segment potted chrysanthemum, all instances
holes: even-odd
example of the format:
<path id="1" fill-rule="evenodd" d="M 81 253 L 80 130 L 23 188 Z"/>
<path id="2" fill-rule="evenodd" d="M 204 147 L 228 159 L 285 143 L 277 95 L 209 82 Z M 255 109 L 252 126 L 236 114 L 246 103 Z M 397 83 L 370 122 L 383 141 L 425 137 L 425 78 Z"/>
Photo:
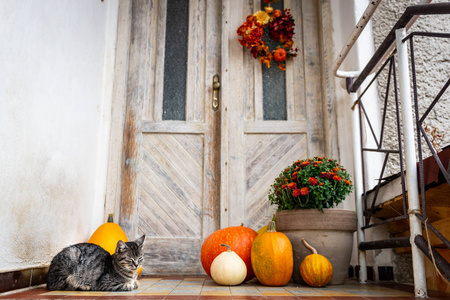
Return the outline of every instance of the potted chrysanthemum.
<path id="1" fill-rule="evenodd" d="M 328 258 L 333 267 L 333 277 L 329 284 L 343 284 L 347 277 L 353 246 L 353 234 L 356 230 L 356 215 L 355 211 L 334 208 L 350 194 L 353 188 L 349 173 L 335 160 L 322 157 L 315 157 L 297 161 L 282 171 L 273 184 L 269 193 L 269 199 L 272 205 L 278 205 L 278 210 L 276 216 L 277 230 L 286 234 L 291 241 L 294 251 L 294 269 L 293 278 L 296 283 L 303 283 L 299 270 L 300 263 L 311 252 L 303 244 L 301 239 L 305 238 L 321 254 Z"/>

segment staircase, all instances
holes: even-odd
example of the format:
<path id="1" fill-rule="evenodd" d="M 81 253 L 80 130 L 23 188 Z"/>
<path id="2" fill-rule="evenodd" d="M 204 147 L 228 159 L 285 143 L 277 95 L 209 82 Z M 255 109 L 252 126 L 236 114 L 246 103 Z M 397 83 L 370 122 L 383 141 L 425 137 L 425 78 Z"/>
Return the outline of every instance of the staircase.
<path id="1" fill-rule="evenodd" d="M 450 14 L 450 2 L 410 6 L 406 9 L 366 66 L 357 77 L 347 77 L 347 89 L 353 101 L 353 128 L 355 163 L 355 188 L 359 226 L 358 231 L 360 278 L 362 282 L 367 280 L 365 251 L 394 248 L 397 253 L 411 253 L 416 297 L 427 297 L 427 288 L 449 292 L 450 268 L 450 175 L 450 146 L 438 153 L 426 133 L 424 122 L 429 114 L 440 100 L 450 84 L 450 77 L 446 80 L 438 94 L 434 97 L 425 112 L 419 110 L 419 103 L 416 78 L 414 43 L 416 37 L 444 39 L 450 38 L 450 32 L 412 32 L 407 35 L 405 27 L 416 16 L 427 15 Z M 376 128 L 371 123 L 364 104 L 374 100 L 364 96 L 367 90 L 383 72 L 386 76 L 381 132 L 377 132 Z M 371 163 L 366 160 L 367 153 L 378 153 L 383 156 L 383 164 L 377 180 L 378 184 L 369 191 L 366 186 L 368 181 L 365 168 Z M 396 121 L 398 142 L 394 149 L 387 149 L 383 143 L 386 118 L 391 113 Z M 365 241 L 365 230 L 386 224 L 392 238 L 384 240 Z M 395 156 L 400 171 L 396 176 L 385 176 L 388 159 Z M 422 158 L 425 148 L 431 155 L 426 159 Z M 435 265 L 443 277 L 434 274 Z M 367 146 L 369 138 L 375 146 Z M 375 74 L 372 78 L 368 77 L 375 69 Z M 360 90 L 363 84 L 368 85 L 364 90 Z"/>
<path id="2" fill-rule="evenodd" d="M 428 174 L 425 184 L 425 189 L 427 222 L 430 226 L 430 228 L 423 226 L 422 235 L 426 242 L 422 241 L 423 246 L 428 247 L 428 240 L 433 248 L 438 254 L 433 259 L 442 260 L 441 266 L 446 264 L 443 260 L 450 263 L 450 250 L 441 239 L 443 237 L 448 240 L 450 239 L 450 186 L 445 180 L 444 175 L 439 169 L 433 157 L 428 157 L 424 162 L 424 174 Z M 401 174 L 397 174 L 386 179 L 379 188 L 376 202 L 372 211 L 372 216 L 382 222 L 399 218 L 398 220 L 387 223 L 387 228 L 394 241 L 404 241 L 405 245 L 399 245 L 395 250 L 396 254 L 411 254 L 411 249 L 409 241 L 410 234 L 409 225 L 409 220 L 405 218 L 403 200 L 403 196 L 401 186 Z M 436 273 L 434 265 L 431 260 L 425 260 L 425 269 L 427 289 L 441 292 L 450 293 L 450 286 L 446 280 Z M 449 165 L 450 151 L 450 145 L 437 154 L 440 159 L 444 165 Z M 366 200 L 371 204 L 376 194 L 376 189 L 368 190 Z M 373 243 L 366 242 L 366 249 L 373 248 Z M 443 271 L 448 274 L 448 270 Z"/>

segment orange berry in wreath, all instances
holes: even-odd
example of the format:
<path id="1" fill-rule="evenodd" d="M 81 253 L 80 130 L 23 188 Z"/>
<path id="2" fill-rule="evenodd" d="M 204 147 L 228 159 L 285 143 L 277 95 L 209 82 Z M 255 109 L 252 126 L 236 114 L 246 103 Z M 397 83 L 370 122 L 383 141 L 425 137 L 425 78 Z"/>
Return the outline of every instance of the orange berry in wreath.
<path id="1" fill-rule="evenodd" d="M 276 18 L 280 17 L 282 14 L 281 10 L 277 9 L 273 11 L 273 17 Z"/>
<path id="2" fill-rule="evenodd" d="M 273 58 L 278 62 L 282 62 L 286 60 L 287 56 L 287 52 L 282 48 L 278 48 L 274 51 Z"/>

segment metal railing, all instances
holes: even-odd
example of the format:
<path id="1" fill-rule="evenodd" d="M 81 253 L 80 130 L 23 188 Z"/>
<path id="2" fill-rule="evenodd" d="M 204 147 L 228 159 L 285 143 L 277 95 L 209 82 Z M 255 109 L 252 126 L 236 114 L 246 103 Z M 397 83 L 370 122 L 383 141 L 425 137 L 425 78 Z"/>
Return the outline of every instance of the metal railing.
<path id="1" fill-rule="evenodd" d="M 450 242 L 427 221 L 425 188 L 422 152 L 422 139 L 424 139 L 447 182 L 450 186 L 450 163 L 447 170 L 429 141 L 423 125 L 425 119 L 450 85 L 450 77 L 446 82 L 441 90 L 428 107 L 423 115 L 419 113 L 413 37 L 418 36 L 433 38 L 450 38 L 450 33 L 414 32 L 407 36 L 405 26 L 414 18 L 420 15 L 427 15 L 450 14 L 450 3 L 436 3 L 408 7 L 381 44 L 368 63 L 357 78 L 347 78 L 347 88 L 354 102 L 353 123 L 353 137 L 355 161 L 355 181 L 361 181 L 355 183 L 356 202 L 358 218 L 358 233 L 360 276 L 362 282 L 367 281 L 365 254 L 366 250 L 403 247 L 411 247 L 413 263 L 415 293 L 416 297 L 426 297 L 427 294 L 423 254 L 432 259 L 441 273 L 449 280 L 450 276 L 450 264 L 440 256 L 438 252 L 432 249 L 422 235 L 422 228 L 427 227 L 443 242 L 446 247 L 450 249 Z M 380 221 L 374 221 L 372 217 L 375 213 L 377 200 L 381 186 L 391 179 L 384 176 L 389 157 L 394 155 L 398 156 L 402 194 L 403 208 L 399 216 Z M 381 132 L 377 135 L 365 109 L 364 102 L 372 100 L 363 97 L 370 86 L 374 84 L 381 73 L 388 71 L 382 116 Z M 405 237 L 376 241 L 365 241 L 364 230 L 373 227 L 402 220 L 409 220 L 410 230 L 410 237 Z M 384 159 L 377 185 L 371 192 L 373 196 L 371 203 L 367 203 L 368 195 L 364 182 L 367 180 L 365 154 L 370 152 L 383 153 Z M 385 123 L 387 117 L 390 91 L 394 94 L 393 100 L 398 142 L 395 149 L 386 149 L 383 144 Z M 384 57 L 389 57 L 376 72 L 375 76 L 370 81 L 366 89 L 357 94 L 361 86 Z M 365 147 L 363 141 L 365 136 L 362 129 L 364 124 L 367 124 L 369 135 L 375 143 L 375 147 Z M 410 86 L 409 60 L 411 64 L 411 72 L 414 100 L 412 101 Z M 419 172 L 417 172 L 416 147 L 415 143 L 416 137 L 419 156 Z M 422 206 L 419 200 L 419 181 L 422 200 Z M 397 47 L 394 51 L 390 47 L 394 42 Z M 407 46 L 409 41 L 410 52 L 408 56 Z M 413 108 L 417 117 L 413 120 Z M 414 126 L 417 132 L 417 138 L 414 133 Z M 398 109 L 400 102 L 402 109 Z M 419 173 L 420 182 L 416 174 Z"/>

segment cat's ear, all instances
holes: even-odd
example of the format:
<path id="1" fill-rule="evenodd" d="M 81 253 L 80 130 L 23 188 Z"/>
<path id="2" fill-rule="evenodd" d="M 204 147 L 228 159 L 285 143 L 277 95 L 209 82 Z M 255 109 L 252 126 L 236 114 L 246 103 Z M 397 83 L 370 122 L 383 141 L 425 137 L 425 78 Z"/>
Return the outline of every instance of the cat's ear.
<path id="1" fill-rule="evenodd" d="M 116 248 L 116 253 L 120 253 L 126 250 L 129 247 L 121 240 L 120 239 L 117 243 Z"/>
<path id="2" fill-rule="evenodd" d="M 141 247 L 144 243 L 145 239 L 145 235 L 142 236 L 134 242 L 139 246 L 137 247 Z"/>

